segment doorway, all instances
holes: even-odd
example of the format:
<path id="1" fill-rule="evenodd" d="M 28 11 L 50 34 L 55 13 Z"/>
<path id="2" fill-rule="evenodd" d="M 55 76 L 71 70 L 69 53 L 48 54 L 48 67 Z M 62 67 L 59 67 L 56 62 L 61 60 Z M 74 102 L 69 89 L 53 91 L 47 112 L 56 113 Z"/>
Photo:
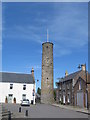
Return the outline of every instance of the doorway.
<path id="1" fill-rule="evenodd" d="M 8 103 L 12 103 L 13 95 L 14 94 L 8 94 Z"/>

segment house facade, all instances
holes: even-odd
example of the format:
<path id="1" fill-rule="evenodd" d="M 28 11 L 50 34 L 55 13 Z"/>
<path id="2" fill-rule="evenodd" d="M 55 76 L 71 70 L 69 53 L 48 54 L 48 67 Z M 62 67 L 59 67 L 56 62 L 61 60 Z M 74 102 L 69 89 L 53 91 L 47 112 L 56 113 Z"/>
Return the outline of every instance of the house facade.
<path id="1" fill-rule="evenodd" d="M 32 68 L 31 73 L 31 74 L 15 73 L 4 72 L 0 72 L 0 97 L 1 95 L 0 99 L 0 103 L 19 103 L 20 105 L 21 101 L 21 100 L 25 99 L 29 99 L 30 103 L 36 104 L 35 103 L 35 82 L 34 75 L 34 71 Z"/>
<path id="2" fill-rule="evenodd" d="M 57 87 L 56 97 L 57 103 L 59 103 L 67 105 L 69 104 L 70 105 L 83 107 L 87 107 L 87 97 L 86 82 L 86 78 L 85 65 L 82 65 L 82 69 L 78 71 L 68 75 L 67 71 L 65 74 L 65 77 L 60 79 L 59 82 L 56 83 Z M 88 80 L 88 77 L 87 78 Z"/>
<path id="3" fill-rule="evenodd" d="M 90 74 L 88 74 L 87 86 L 88 94 L 88 104 L 89 108 L 87 109 L 90 109 Z"/>

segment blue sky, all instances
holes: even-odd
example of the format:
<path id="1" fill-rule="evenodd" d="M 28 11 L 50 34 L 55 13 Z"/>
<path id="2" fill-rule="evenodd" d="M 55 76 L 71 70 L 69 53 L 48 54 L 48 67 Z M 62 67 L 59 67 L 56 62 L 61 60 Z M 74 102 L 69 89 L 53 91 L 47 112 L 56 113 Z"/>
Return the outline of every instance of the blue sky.
<path id="1" fill-rule="evenodd" d="M 3 3 L 2 10 L 2 27 L 3 31 L 2 38 L 2 69 L 3 71 L 16 72 L 31 73 L 31 68 L 33 67 L 35 71 L 35 80 L 39 79 L 38 87 L 39 86 L 41 86 L 41 71 L 42 49 L 42 43 L 47 41 L 47 27 L 49 31 L 49 41 L 54 43 L 54 85 L 55 87 L 55 82 L 59 80 L 56 79 L 65 75 L 65 71 L 67 70 L 69 74 L 78 70 L 77 68 L 78 64 L 83 64 L 86 62 L 88 68 L 88 3 L 24 3 L 20 3 L 16 2 L 18 3 Z"/>

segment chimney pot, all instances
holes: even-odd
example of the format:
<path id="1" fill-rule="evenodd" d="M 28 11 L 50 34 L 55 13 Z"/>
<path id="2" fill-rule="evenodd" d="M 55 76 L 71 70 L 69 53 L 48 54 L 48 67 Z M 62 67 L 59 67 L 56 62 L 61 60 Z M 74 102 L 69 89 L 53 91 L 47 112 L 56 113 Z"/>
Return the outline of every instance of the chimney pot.
<path id="1" fill-rule="evenodd" d="M 34 69 L 32 67 L 31 73 L 33 77 L 34 83 L 35 83 L 34 73 Z"/>
<path id="2" fill-rule="evenodd" d="M 66 69 L 65 76 L 65 78 L 68 74 L 68 71 Z"/>
<path id="3" fill-rule="evenodd" d="M 31 73 L 33 74 L 34 73 L 34 69 L 32 67 Z"/>
<path id="4" fill-rule="evenodd" d="M 82 64 L 81 66 L 83 72 L 84 70 L 85 72 L 86 68 L 85 64 Z"/>

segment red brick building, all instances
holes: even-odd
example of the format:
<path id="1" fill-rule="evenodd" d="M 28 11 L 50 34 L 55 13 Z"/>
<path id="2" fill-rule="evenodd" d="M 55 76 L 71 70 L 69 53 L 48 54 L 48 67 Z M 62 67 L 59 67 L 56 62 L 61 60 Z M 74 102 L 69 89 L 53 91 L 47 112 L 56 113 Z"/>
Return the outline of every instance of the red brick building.
<path id="1" fill-rule="evenodd" d="M 68 75 L 67 71 L 65 74 L 65 77 L 60 79 L 59 82 L 56 83 L 57 87 L 56 96 L 57 103 L 68 104 L 76 106 L 85 107 L 87 107 L 87 102 L 90 106 L 90 86 L 86 84 L 86 77 L 88 82 L 89 78 L 88 76 L 89 76 L 85 69 L 85 65 L 82 65 L 82 69 L 78 71 Z M 87 89 L 88 91 L 88 96 L 87 93 Z M 87 73 L 87 77 L 86 74 L 86 72 Z M 88 98 L 88 102 L 87 100 Z"/>
<path id="2" fill-rule="evenodd" d="M 90 74 L 88 74 L 87 86 L 88 92 L 88 104 L 90 110 Z"/>

